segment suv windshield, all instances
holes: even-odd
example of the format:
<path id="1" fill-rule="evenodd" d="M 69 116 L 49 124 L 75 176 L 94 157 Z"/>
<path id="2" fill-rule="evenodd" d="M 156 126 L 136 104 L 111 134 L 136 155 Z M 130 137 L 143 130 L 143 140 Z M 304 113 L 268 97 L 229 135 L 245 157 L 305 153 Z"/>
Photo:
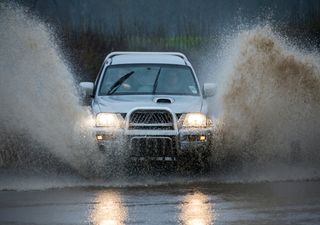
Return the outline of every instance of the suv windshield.
<path id="1" fill-rule="evenodd" d="M 99 95 L 135 95 L 148 94 L 193 95 L 199 95 L 199 90 L 194 76 L 192 71 L 188 66 L 172 65 L 149 65 L 151 64 L 145 65 L 138 64 L 136 65 L 115 65 L 107 67 L 100 86 Z"/>

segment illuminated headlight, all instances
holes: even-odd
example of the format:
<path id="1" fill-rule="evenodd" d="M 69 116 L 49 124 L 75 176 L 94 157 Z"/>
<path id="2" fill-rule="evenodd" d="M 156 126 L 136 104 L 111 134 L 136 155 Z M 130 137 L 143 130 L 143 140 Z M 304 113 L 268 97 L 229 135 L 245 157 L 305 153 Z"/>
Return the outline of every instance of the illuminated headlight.
<path id="1" fill-rule="evenodd" d="M 124 120 L 120 114 L 110 113 L 98 113 L 96 117 L 96 126 L 99 127 L 119 128 L 123 127 L 124 121 Z"/>
<path id="2" fill-rule="evenodd" d="M 205 114 L 201 113 L 187 113 L 183 121 L 183 127 L 194 128 L 203 128 L 209 126 L 210 126 L 211 122 L 210 121 Z"/>

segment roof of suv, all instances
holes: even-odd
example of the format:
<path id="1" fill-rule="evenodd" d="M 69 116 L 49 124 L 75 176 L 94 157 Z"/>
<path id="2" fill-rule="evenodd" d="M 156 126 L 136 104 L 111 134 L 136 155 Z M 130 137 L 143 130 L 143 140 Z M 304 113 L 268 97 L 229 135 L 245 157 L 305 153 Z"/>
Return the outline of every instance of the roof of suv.
<path id="1" fill-rule="evenodd" d="M 186 57 L 186 56 L 181 53 L 175 52 L 113 52 L 106 57 L 106 60 L 110 59 L 112 60 L 111 65 L 124 64 L 164 64 L 183 65 L 188 65 L 188 61 Z"/>

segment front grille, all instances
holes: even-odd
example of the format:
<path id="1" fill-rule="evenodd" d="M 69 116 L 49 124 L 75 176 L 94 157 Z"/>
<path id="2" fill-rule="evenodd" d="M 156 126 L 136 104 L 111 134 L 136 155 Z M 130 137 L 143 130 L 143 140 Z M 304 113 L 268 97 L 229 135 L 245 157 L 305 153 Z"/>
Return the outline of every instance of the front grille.
<path id="1" fill-rule="evenodd" d="M 169 125 L 164 126 L 162 125 L 150 126 L 152 125 L 147 126 L 149 125 L 132 124 L 129 127 L 129 129 L 134 130 L 173 130 L 173 128 L 171 124 Z"/>
<path id="2" fill-rule="evenodd" d="M 131 154 L 132 157 L 175 157 L 176 155 L 176 143 L 175 138 L 167 137 L 133 137 L 130 142 L 130 146 Z"/>
<path id="3" fill-rule="evenodd" d="M 133 112 L 130 116 L 129 121 L 129 129 L 135 129 L 139 130 L 143 129 L 148 130 L 173 130 L 174 128 L 174 121 L 171 113 L 165 110 L 138 110 Z"/>

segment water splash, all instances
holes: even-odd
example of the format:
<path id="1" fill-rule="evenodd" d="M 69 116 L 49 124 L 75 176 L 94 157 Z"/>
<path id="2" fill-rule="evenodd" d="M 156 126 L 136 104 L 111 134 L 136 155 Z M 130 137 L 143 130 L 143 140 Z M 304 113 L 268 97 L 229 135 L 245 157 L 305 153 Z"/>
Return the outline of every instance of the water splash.
<path id="1" fill-rule="evenodd" d="M 49 27 L 30 15 L 24 8 L 2 4 L 0 8 L 0 69 L 0 96 L 1 108 L 0 112 L 1 142 L 2 164 L 8 164 L 9 160 L 24 161 L 33 154 L 33 158 L 28 161 L 41 160 L 43 165 L 54 158 L 58 159 L 60 162 L 68 164 L 71 168 L 81 171 L 85 170 L 93 156 L 89 152 L 94 146 L 90 138 L 86 138 L 83 127 L 84 123 L 89 117 L 88 112 L 80 106 L 74 80 L 67 63 L 63 59 L 53 37 L 52 33 Z M 13 160 L 12 155 L 18 155 Z M 39 157 L 45 154 L 47 158 Z M 95 164 L 100 161 L 95 159 Z"/>
<path id="2" fill-rule="evenodd" d="M 227 71 L 223 76 L 218 97 L 221 105 L 221 122 L 216 140 L 216 149 L 225 157 L 234 158 L 238 161 L 251 166 L 251 162 L 262 165 L 267 169 L 273 166 L 278 162 L 298 164 L 304 162 L 308 167 L 318 165 L 320 155 L 318 151 L 320 144 L 320 123 L 319 119 L 320 113 L 320 63 L 319 58 L 316 54 L 306 53 L 289 45 L 285 39 L 275 33 L 269 25 L 240 32 L 233 42 Z"/>

